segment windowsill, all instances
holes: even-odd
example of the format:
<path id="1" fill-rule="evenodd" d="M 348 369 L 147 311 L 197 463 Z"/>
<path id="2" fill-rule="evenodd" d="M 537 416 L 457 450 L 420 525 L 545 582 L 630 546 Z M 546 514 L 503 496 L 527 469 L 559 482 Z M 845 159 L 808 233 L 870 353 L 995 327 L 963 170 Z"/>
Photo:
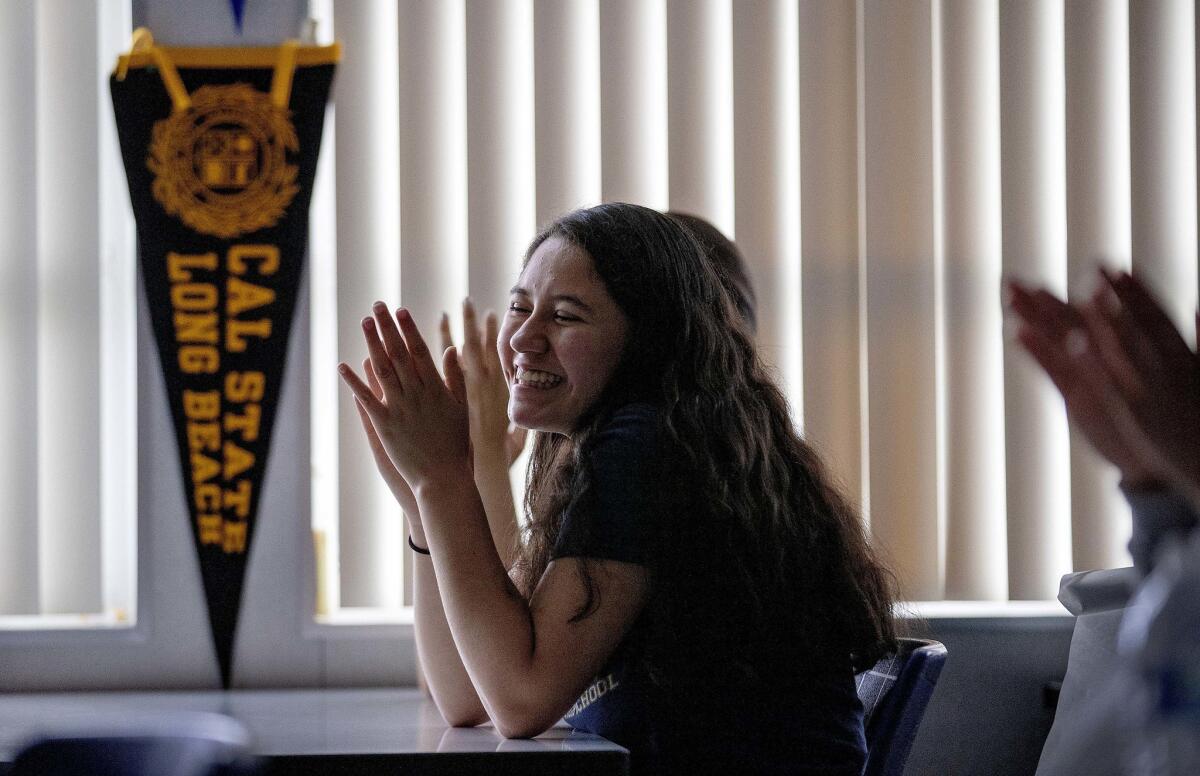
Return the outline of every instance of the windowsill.
<path id="1" fill-rule="evenodd" d="M 122 613 L 94 613 L 96 614 L 26 615 L 0 615 L 0 631 L 68 631 L 98 629 L 104 630 L 113 629 L 133 629 L 137 624 Z"/>
<path id="2" fill-rule="evenodd" d="M 344 607 L 327 614 L 317 615 L 305 625 L 304 634 L 307 638 L 334 639 L 411 638 L 413 623 L 413 607 L 392 608 Z"/>
<path id="3" fill-rule="evenodd" d="M 937 601 L 900 602 L 896 606 L 896 612 L 899 617 L 912 616 L 927 620 L 946 619 L 996 619 L 1069 617 L 1071 616 L 1058 600 L 1021 601 Z"/>
<path id="4" fill-rule="evenodd" d="M 988 619 L 1009 620 L 1021 618 L 1069 618 L 1070 615 L 1058 600 L 1038 601 L 934 601 L 900 602 L 895 605 L 899 617 L 914 617 L 926 620 L 964 619 L 984 620 Z M 317 638 L 363 638 L 404 636 L 410 633 L 413 625 L 413 607 L 393 608 L 374 608 L 358 607 L 341 609 L 329 614 L 317 616 L 305 629 L 306 636 Z"/>
<path id="5" fill-rule="evenodd" d="M 90 614 L 36 615 L 0 615 L 0 646 L 10 646 L 20 644 L 72 644 L 96 642 L 140 642 L 146 639 L 145 630 L 135 621 L 122 614 L 110 613 Z"/>
<path id="6" fill-rule="evenodd" d="M 143 638 L 135 622 L 115 615 L 94 614 L 90 615 L 0 615 L 0 643 L 31 640 L 87 638 L 89 633 L 99 638 Z M 412 636 L 413 612 L 412 607 L 386 608 L 353 607 L 318 616 L 305 624 L 304 633 L 307 638 L 340 639 L 404 638 Z M 935 601 L 901 602 L 896 605 L 897 615 L 930 620 L 963 619 L 968 620 L 1034 618 L 1070 618 L 1069 614 L 1057 600 L 1041 601 Z"/>

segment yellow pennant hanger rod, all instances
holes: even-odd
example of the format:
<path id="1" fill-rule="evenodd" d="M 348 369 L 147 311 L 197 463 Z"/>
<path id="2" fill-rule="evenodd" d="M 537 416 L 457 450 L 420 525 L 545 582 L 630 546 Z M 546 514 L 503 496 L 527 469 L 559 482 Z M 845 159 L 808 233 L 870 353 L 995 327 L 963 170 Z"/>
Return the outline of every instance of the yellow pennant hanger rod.
<path id="1" fill-rule="evenodd" d="M 288 40 L 276 48 L 170 48 L 156 45 L 149 29 L 143 27 L 134 31 L 130 51 L 119 58 L 116 70 L 116 80 L 124 80 L 130 68 L 154 64 L 173 103 L 173 112 L 178 113 L 191 108 L 191 99 L 178 73 L 177 66 L 194 67 L 274 67 L 270 93 L 272 104 L 285 110 L 290 100 L 294 70 L 297 66 L 335 63 L 340 59 L 340 45 L 336 43 L 329 46 L 301 46 L 297 40 Z"/>

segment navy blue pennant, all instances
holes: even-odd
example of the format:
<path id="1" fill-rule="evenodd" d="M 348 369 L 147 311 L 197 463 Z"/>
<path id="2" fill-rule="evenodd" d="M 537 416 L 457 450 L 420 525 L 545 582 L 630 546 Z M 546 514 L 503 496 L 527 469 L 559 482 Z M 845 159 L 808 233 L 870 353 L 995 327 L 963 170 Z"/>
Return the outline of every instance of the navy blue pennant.
<path id="1" fill-rule="evenodd" d="M 138 234 L 139 262 L 175 429 L 184 492 L 223 687 L 231 686 L 234 644 L 242 593 L 282 383 L 284 362 L 307 245 L 309 204 L 336 55 L 332 50 L 327 62 L 295 67 L 287 108 L 272 103 L 273 67 L 235 65 L 238 49 L 223 49 L 209 55 L 212 65 L 193 63 L 177 71 L 191 105 L 178 111 L 149 56 L 109 81 Z"/>
<path id="2" fill-rule="evenodd" d="M 230 0 L 231 9 L 232 9 L 237 29 L 240 34 L 242 31 L 245 0 Z"/>

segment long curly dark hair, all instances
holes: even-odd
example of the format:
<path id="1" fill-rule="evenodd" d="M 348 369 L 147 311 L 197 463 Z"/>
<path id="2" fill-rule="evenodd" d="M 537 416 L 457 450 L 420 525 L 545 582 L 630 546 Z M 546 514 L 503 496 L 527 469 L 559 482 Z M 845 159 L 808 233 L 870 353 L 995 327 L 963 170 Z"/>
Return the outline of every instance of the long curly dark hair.
<path id="1" fill-rule="evenodd" d="M 690 231 L 656 210 L 616 202 L 570 213 L 547 228 L 531 243 L 525 262 L 543 241 L 555 235 L 585 250 L 609 293 L 628 319 L 626 347 L 609 383 L 570 436 L 538 433 L 526 482 L 526 524 L 517 566 L 519 587 L 529 596 L 550 561 L 565 509 L 592 488 L 586 462 L 592 440 L 616 410 L 632 402 L 647 402 L 656 409 L 660 447 L 656 513 L 662 516 L 652 551 L 651 592 L 645 616 L 651 627 L 645 657 L 655 676 L 693 664 L 699 670 L 719 659 L 724 668 L 753 676 L 761 665 L 839 665 L 865 669 L 894 644 L 893 581 L 868 544 L 859 514 L 832 484 L 814 450 L 796 434 L 786 400 L 758 356 L 749 328 L 740 316 L 722 278 Z M 580 565 L 588 596 L 575 617 L 587 617 L 597 606 L 597 591 L 586 563 Z"/>

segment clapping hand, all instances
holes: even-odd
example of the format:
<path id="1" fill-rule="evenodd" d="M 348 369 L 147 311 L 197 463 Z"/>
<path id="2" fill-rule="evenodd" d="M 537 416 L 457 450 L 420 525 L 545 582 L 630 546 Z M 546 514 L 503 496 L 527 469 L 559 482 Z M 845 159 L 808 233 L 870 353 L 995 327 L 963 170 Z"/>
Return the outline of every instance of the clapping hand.
<path id="1" fill-rule="evenodd" d="M 408 311 L 401 307 L 392 319 L 385 305 L 378 302 L 373 307 L 373 316 L 362 319 L 369 357 L 363 368 L 374 377 L 375 391 L 345 363 L 339 364 L 339 373 L 354 395 L 374 432 L 373 451 L 376 443 L 412 491 L 417 492 L 431 482 L 470 475 L 471 461 L 464 377 L 455 352 L 449 349 L 443 357 L 444 381 L 439 375 L 431 355 Z"/>
<path id="2" fill-rule="evenodd" d="M 1200 490 L 1200 360 L 1147 289 L 1128 273 L 1103 273 L 1104 282 L 1082 312 L 1089 334 L 1122 405 L 1132 417 L 1138 431 L 1149 444 L 1157 468 L 1174 483 L 1185 488 Z"/>
<path id="3" fill-rule="evenodd" d="M 524 449 L 527 431 L 510 423 L 507 412 L 509 389 L 502 369 L 496 344 L 498 337 L 498 321 L 495 313 L 489 311 L 485 317 L 485 324 L 481 332 L 474 306 L 468 298 L 462 308 L 464 338 L 459 357 L 465 380 L 471 439 L 478 465 L 481 456 L 495 457 L 504 462 L 505 467 L 510 467 Z M 441 321 L 441 334 L 443 351 L 454 347 L 448 314 L 443 313 Z"/>
<path id="4" fill-rule="evenodd" d="M 419 511 L 412 491 L 389 457 L 362 402 L 355 396 L 354 401 L 377 469 L 396 500 L 411 521 L 419 520 Z M 371 366 L 371 362 L 369 358 L 362 361 L 362 368 L 372 392 L 379 401 L 384 401 L 384 394 Z"/>
<path id="5" fill-rule="evenodd" d="M 1009 282 L 1010 307 L 1023 320 L 1017 338 L 1048 374 L 1064 398 L 1071 421 L 1101 453 L 1121 470 L 1124 483 L 1132 488 L 1166 481 L 1189 490 L 1200 487 L 1200 362 L 1145 288 L 1128 274 L 1102 272 L 1101 284 L 1087 303 L 1072 306 L 1043 290 L 1034 290 Z"/>

